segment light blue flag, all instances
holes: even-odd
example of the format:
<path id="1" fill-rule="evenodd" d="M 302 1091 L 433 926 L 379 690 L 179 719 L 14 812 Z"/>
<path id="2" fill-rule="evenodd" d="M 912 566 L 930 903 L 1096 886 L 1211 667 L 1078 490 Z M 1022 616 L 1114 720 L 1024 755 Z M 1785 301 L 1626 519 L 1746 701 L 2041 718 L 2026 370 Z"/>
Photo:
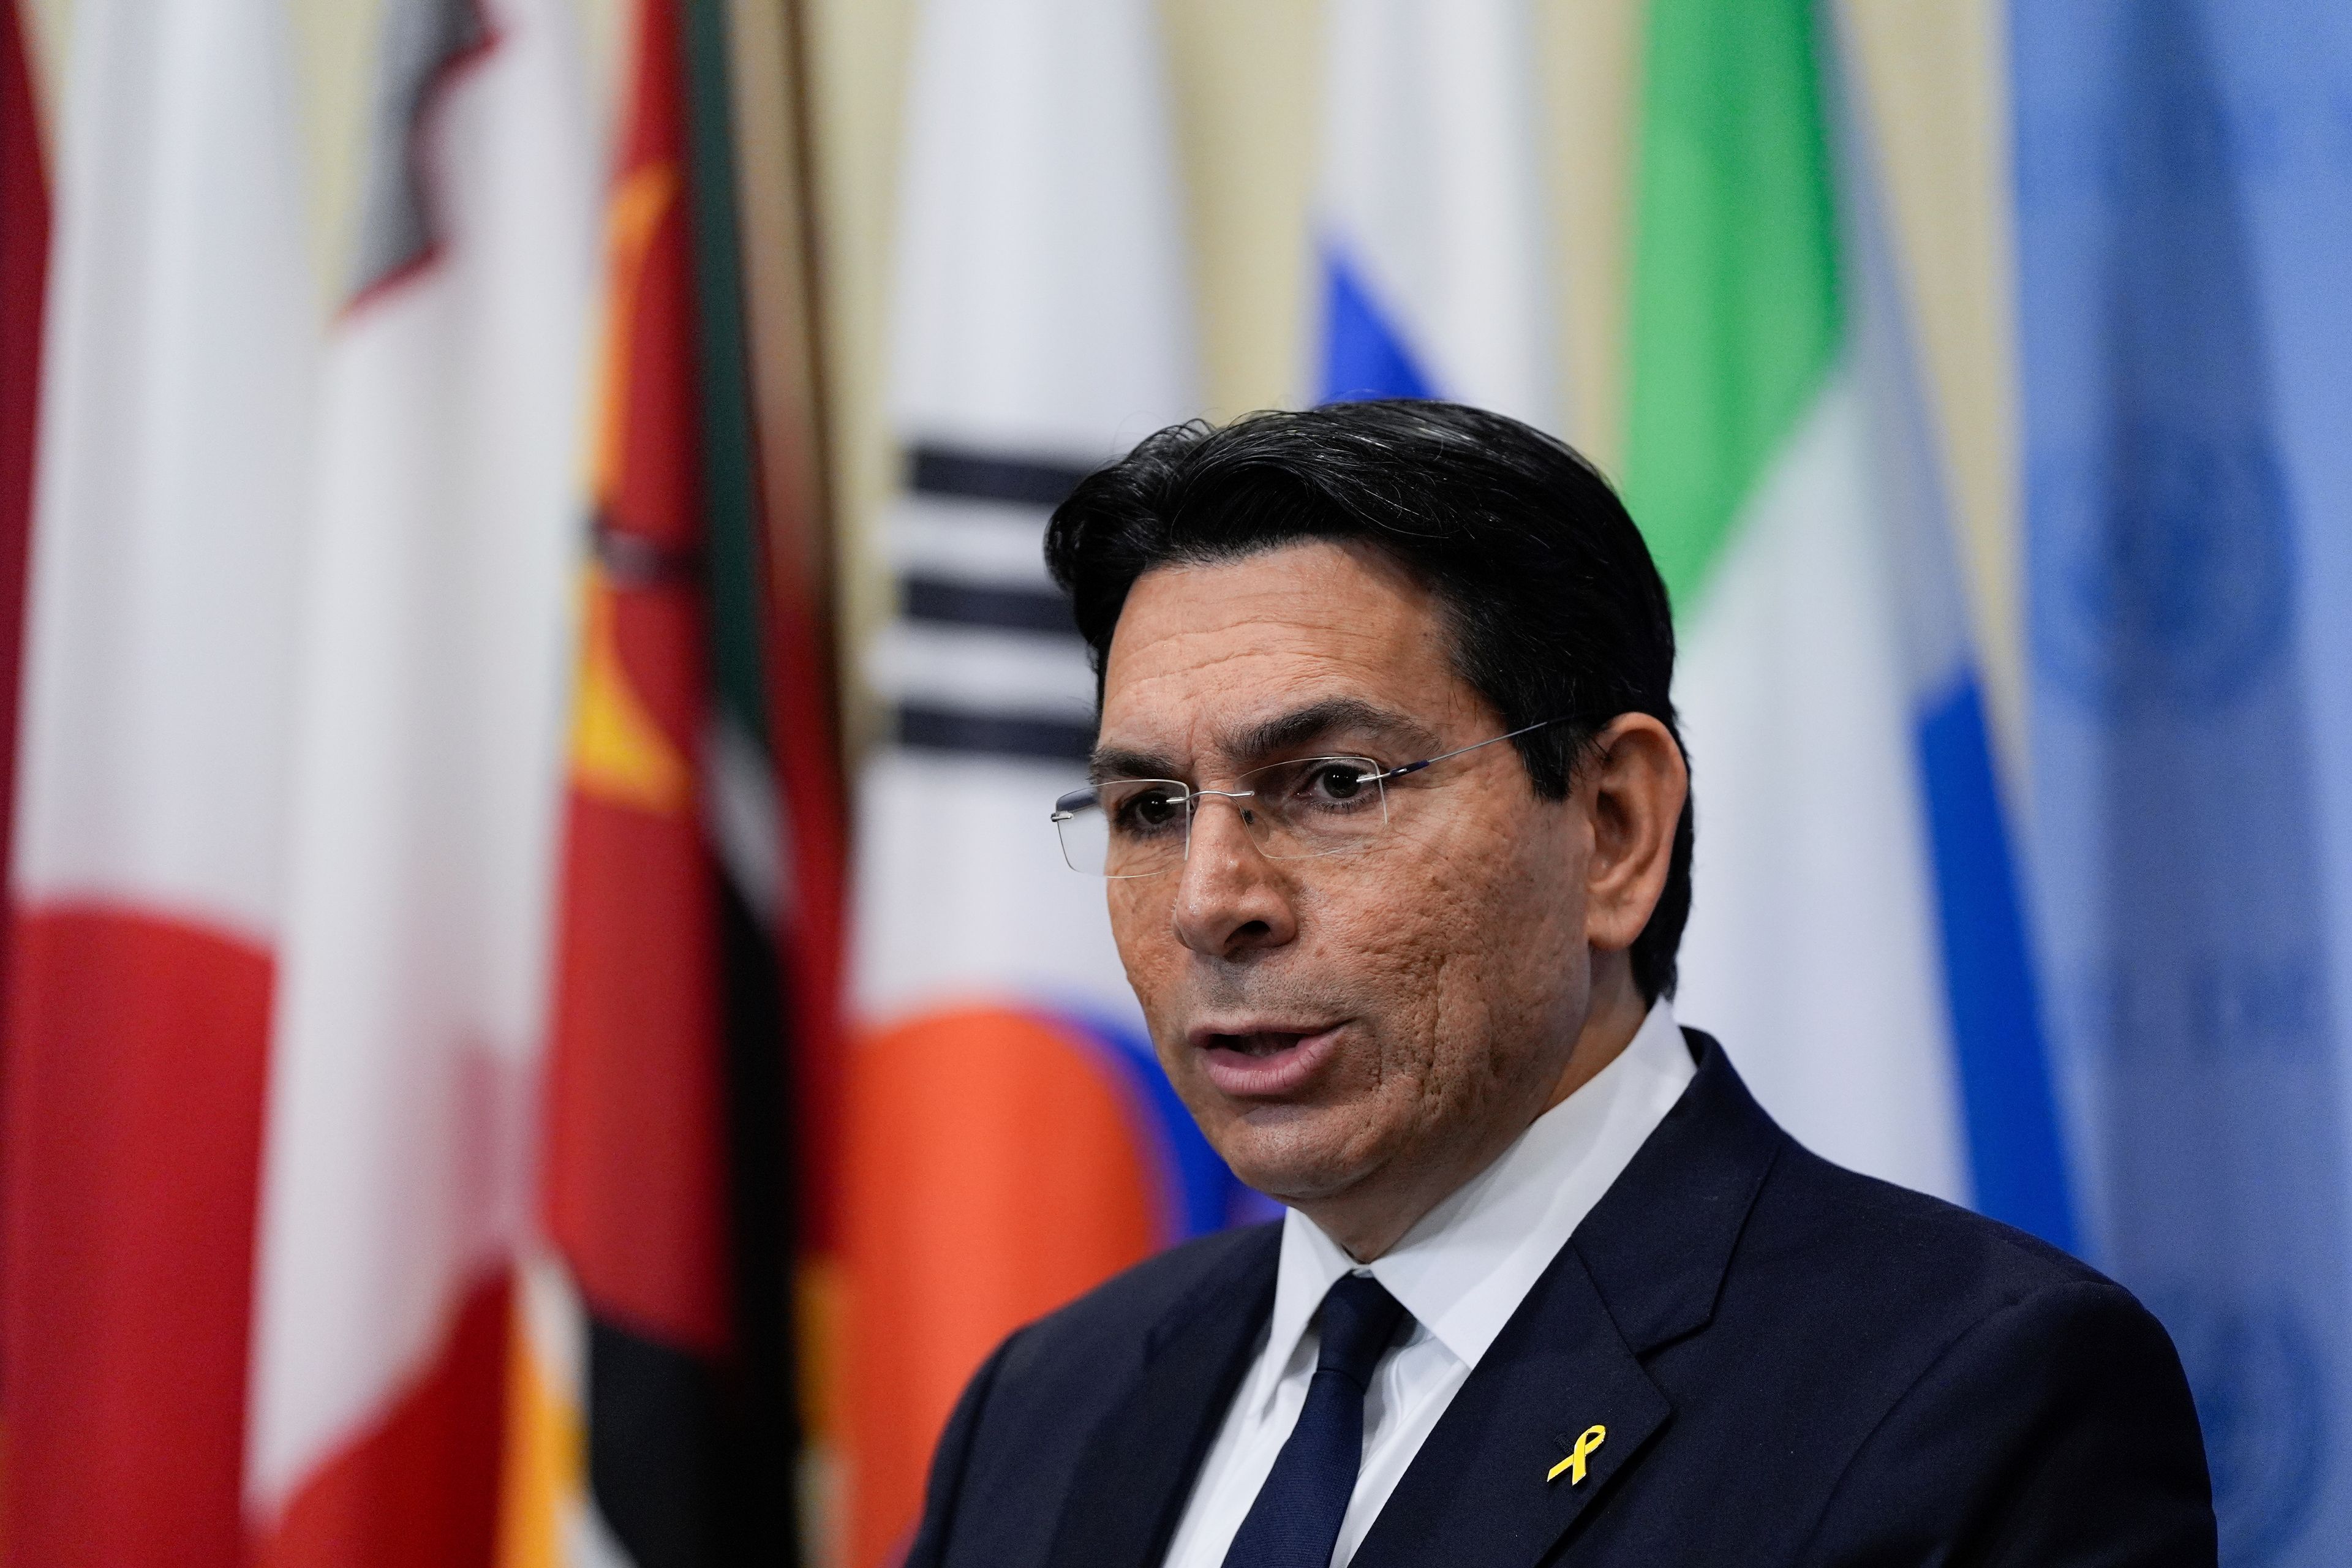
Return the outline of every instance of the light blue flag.
<path id="1" fill-rule="evenodd" d="M 2352 1005 L 2352 14 L 2336 0 L 2021 0 L 2011 5 L 2039 883 L 2057 1051 L 2073 1116 L 2090 1254 L 2162 1315 L 2181 1350 L 2203 1418 L 2227 1563 L 2335 1565 L 2352 1556 L 2352 1164 L 2347 1164 L 2347 1005 Z"/>

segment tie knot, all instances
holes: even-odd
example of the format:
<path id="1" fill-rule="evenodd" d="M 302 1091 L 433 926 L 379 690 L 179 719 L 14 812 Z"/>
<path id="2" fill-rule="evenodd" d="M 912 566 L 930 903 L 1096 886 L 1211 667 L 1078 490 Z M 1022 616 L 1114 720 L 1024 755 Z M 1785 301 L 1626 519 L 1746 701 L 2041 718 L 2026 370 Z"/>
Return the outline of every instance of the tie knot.
<path id="1" fill-rule="evenodd" d="M 1371 1373 L 1393 1338 L 1405 1309 L 1372 1276 L 1350 1273 L 1332 1284 L 1321 1306 L 1318 1370 L 1337 1371 L 1362 1388 L 1368 1388 Z"/>

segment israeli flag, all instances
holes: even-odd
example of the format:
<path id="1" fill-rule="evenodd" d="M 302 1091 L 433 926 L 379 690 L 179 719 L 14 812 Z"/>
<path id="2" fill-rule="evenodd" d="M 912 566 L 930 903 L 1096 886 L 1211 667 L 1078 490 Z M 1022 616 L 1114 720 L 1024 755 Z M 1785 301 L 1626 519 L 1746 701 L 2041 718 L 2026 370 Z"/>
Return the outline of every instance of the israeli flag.
<path id="1" fill-rule="evenodd" d="M 1316 401 L 1386 396 L 1435 396 L 1475 404 L 1556 430 L 1562 422 L 1552 372 L 1556 346 L 1548 291 L 1553 281 L 1538 159 L 1539 131 L 1530 15 L 1525 0 L 1351 0 L 1328 9 L 1323 163 L 1317 232 L 1322 321 L 1309 391 Z"/>

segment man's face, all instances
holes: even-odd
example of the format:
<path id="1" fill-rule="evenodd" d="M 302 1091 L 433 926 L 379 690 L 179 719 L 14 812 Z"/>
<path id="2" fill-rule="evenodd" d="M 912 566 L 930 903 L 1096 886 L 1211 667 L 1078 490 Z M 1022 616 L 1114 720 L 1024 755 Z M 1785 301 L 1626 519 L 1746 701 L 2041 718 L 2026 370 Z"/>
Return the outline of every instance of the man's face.
<path id="1" fill-rule="evenodd" d="M 1480 1166 L 1542 1110 L 1575 1042 L 1588 1002 L 1584 871 L 1591 839 L 1583 813 L 1538 797 L 1511 744 L 1475 751 L 1388 784 L 1389 827 L 1359 850 L 1313 858 L 1265 858 L 1248 836 L 1236 801 L 1201 801 L 1184 864 L 1154 877 L 1108 883 L 1113 931 L 1166 1071 L 1209 1139 L 1243 1181 L 1294 1205 L 1444 1189 Z M 1436 599 L 1379 551 L 1312 541 L 1222 563 L 1164 567 L 1143 575 L 1128 598 L 1108 651 L 1097 772 L 1102 777 L 1165 777 L 1214 790 L 1268 763 L 1328 754 L 1362 755 L 1391 768 L 1501 734 L 1501 716 L 1453 669 L 1451 639 Z"/>

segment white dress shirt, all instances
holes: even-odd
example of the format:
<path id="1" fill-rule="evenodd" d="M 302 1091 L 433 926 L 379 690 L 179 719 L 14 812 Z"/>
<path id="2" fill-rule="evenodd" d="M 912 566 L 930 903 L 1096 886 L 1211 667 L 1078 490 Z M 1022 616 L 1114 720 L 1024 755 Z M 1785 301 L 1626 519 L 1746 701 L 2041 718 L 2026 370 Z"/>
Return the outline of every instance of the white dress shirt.
<path id="1" fill-rule="evenodd" d="M 1655 1003 L 1628 1048 L 1592 1079 L 1538 1119 L 1502 1155 L 1416 1224 L 1397 1246 L 1364 1269 L 1305 1214 L 1286 1212 L 1270 1327 L 1201 1468 L 1164 1562 L 1168 1568 L 1219 1568 L 1300 1413 L 1317 1363 L 1319 1337 L 1311 1321 L 1329 1286 L 1348 1271 L 1370 1272 L 1411 1313 L 1414 1326 L 1377 1368 L 1365 1401 L 1362 1462 L 1332 1559 L 1333 1568 L 1348 1565 L 1431 1430 L 1547 1267 L 1680 1097 L 1696 1069 L 1666 1001 Z"/>

